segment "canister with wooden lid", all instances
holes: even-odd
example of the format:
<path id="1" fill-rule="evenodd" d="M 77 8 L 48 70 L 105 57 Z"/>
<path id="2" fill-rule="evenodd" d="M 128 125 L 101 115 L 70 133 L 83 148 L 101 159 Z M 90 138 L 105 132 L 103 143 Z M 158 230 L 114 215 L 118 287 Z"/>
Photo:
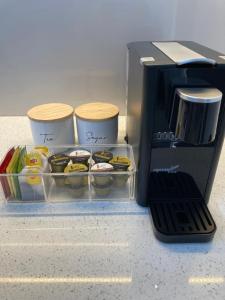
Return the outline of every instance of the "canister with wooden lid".
<path id="1" fill-rule="evenodd" d="M 85 104 L 75 108 L 75 113 L 76 119 L 78 140 L 80 144 L 113 144 L 117 143 L 118 129 L 118 119 L 119 111 L 118 107 L 114 105 L 109 103 L 100 102 L 91 103 Z"/>
<path id="2" fill-rule="evenodd" d="M 49 103 L 36 106 L 30 109 L 27 114 L 30 120 L 31 127 L 34 143 L 40 145 L 66 145 L 75 143 L 74 128 L 73 113 L 74 111 L 72 106 L 62 103 Z"/>

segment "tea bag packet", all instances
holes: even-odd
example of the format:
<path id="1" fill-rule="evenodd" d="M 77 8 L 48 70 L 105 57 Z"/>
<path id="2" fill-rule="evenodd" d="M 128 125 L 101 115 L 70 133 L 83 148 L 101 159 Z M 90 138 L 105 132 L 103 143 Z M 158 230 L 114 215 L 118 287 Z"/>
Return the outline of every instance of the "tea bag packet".
<path id="1" fill-rule="evenodd" d="M 25 154 L 23 159 L 24 163 L 23 169 L 21 171 L 19 178 L 20 187 L 21 191 L 21 196 L 22 200 L 31 201 L 40 200 L 44 200 L 45 197 L 44 192 L 44 187 L 47 181 L 47 176 L 46 178 L 41 174 L 48 172 L 49 170 L 48 160 L 46 156 L 40 151 L 34 148 L 31 152 Z"/>
<path id="2" fill-rule="evenodd" d="M 21 148 L 19 147 L 17 147 L 6 169 L 6 173 L 8 174 L 12 174 L 12 175 L 7 177 L 12 197 L 17 200 L 19 200 L 21 199 L 21 195 L 19 183 L 17 173 L 18 163 L 21 150 Z"/>
<path id="3" fill-rule="evenodd" d="M 50 156 L 50 152 L 48 148 L 49 147 L 43 146 L 35 146 L 34 149 L 34 151 L 36 151 L 43 155 L 44 157 L 48 158 Z"/>
<path id="4" fill-rule="evenodd" d="M 6 153 L 5 157 L 1 163 L 0 166 L 0 180 L 3 190 L 5 198 L 6 199 L 10 198 L 11 192 L 8 180 L 6 176 L 1 176 L 1 174 L 6 174 L 6 170 L 10 162 L 15 151 L 15 148 L 13 147 Z"/>
<path id="5" fill-rule="evenodd" d="M 49 149 L 45 146 L 37 146 L 32 150 L 35 152 L 39 153 L 41 155 L 42 165 L 42 171 L 43 173 L 47 173 L 50 172 L 50 166 L 49 168 L 48 158 L 50 155 Z"/>
<path id="6" fill-rule="evenodd" d="M 40 168 L 36 167 L 34 167 L 26 166 L 21 172 L 20 180 L 20 184 L 22 200 L 27 201 L 37 201 L 44 200 L 45 195 L 44 194 L 44 185 L 42 176 L 40 174 Z"/>
<path id="7" fill-rule="evenodd" d="M 17 173 L 19 174 L 21 172 L 25 165 L 25 157 L 27 153 L 26 148 L 27 147 L 23 147 L 22 149 L 21 147 L 20 155 L 18 160 Z"/>
<path id="8" fill-rule="evenodd" d="M 28 153 L 27 154 L 25 157 L 25 166 L 36 167 L 42 168 L 43 164 L 41 154 L 36 151 L 30 151 L 32 152 Z"/>

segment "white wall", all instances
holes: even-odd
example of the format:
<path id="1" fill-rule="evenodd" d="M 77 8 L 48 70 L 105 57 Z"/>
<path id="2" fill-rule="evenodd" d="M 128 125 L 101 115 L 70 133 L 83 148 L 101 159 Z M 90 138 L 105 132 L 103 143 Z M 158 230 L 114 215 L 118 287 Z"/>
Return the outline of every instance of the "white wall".
<path id="1" fill-rule="evenodd" d="M 177 9 L 176 24 L 174 32 L 174 39 L 191 40 L 201 43 L 218 51 L 225 53 L 225 0 L 180 0 L 177 4 Z"/>
<path id="2" fill-rule="evenodd" d="M 125 106 L 125 64 L 126 42 L 138 40 L 171 39 L 174 31 L 175 20 L 176 0 L 0 0 L 0 115 L 24 115 L 28 108 L 36 104 L 54 101 L 62 101 L 76 106 L 82 102 L 99 100 L 112 102 L 118 104 L 123 115 Z"/>

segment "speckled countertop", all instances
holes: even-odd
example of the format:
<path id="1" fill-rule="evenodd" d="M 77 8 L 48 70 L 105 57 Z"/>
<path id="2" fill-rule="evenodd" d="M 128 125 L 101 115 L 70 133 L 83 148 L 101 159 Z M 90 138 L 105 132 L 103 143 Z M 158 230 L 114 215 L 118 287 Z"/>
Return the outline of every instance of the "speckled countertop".
<path id="1" fill-rule="evenodd" d="M 61 300 L 75 299 L 79 300 L 94 299 L 103 300 L 120 299 L 127 300 L 168 299 L 178 300 L 225 299 L 225 169 L 225 148 L 221 156 L 212 192 L 209 206 L 217 225 L 218 229 L 212 242 L 205 244 L 164 244 L 157 241 L 153 235 L 148 210 L 137 206 L 134 202 L 111 205 L 100 203 L 94 206 L 76 205 L 67 208 L 68 215 L 60 214 L 61 206 L 47 206 L 43 214 L 32 216 L 22 214 L 19 216 L 3 215 L 0 219 L 0 300 L 6 300 L 48 299 Z M 32 140 L 28 120 L 22 117 L 1 117 L 0 122 L 0 156 L 2 157 L 7 148 L 13 144 L 31 144 Z"/>

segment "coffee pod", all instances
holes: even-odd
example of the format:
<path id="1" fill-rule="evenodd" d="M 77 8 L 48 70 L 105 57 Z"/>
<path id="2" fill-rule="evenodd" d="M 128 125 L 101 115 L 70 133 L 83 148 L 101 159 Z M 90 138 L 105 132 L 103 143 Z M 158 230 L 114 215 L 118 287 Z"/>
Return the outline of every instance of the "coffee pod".
<path id="1" fill-rule="evenodd" d="M 88 175 L 86 174 L 80 174 L 78 173 L 86 172 L 88 171 L 88 167 L 84 164 L 80 164 L 76 163 L 74 164 L 70 164 L 65 168 L 64 173 L 67 174 L 67 178 L 66 179 L 67 183 L 74 187 L 86 186 L 88 183 Z"/>
<path id="2" fill-rule="evenodd" d="M 63 154 L 57 154 L 53 155 L 48 158 L 48 162 L 50 163 L 51 167 L 53 173 L 63 173 L 70 160 L 70 159 L 67 155 Z"/>
<path id="3" fill-rule="evenodd" d="M 56 186 L 61 187 L 65 187 L 65 176 L 61 176 L 61 175 L 58 176 L 54 175 L 53 177 L 55 181 Z"/>
<path id="4" fill-rule="evenodd" d="M 115 156 L 108 162 L 113 166 L 114 170 L 123 171 L 127 171 L 127 170 L 129 167 L 131 163 L 131 161 L 127 158 L 129 157 L 123 156 Z"/>
<path id="5" fill-rule="evenodd" d="M 86 185 L 81 185 L 83 186 L 70 186 L 69 190 L 72 197 L 77 198 L 81 198 L 84 194 L 87 188 Z"/>
<path id="6" fill-rule="evenodd" d="M 115 156 L 111 161 L 110 159 L 110 163 L 114 168 L 115 173 L 118 171 L 127 171 L 131 163 L 131 161 L 125 156 Z M 114 184 L 117 187 L 123 187 L 126 183 L 129 177 L 129 175 L 127 174 L 113 174 Z"/>
<path id="7" fill-rule="evenodd" d="M 109 172 L 113 171 L 113 167 L 111 164 L 105 163 L 97 163 L 91 167 L 91 171 L 94 172 L 98 173 L 94 175 L 93 174 L 95 184 L 98 186 L 105 186 L 109 184 L 111 182 L 112 178 L 111 174 L 104 174 L 104 172 Z"/>
<path id="8" fill-rule="evenodd" d="M 88 161 L 91 155 L 89 151 L 85 150 L 84 150 L 80 149 L 82 150 L 77 150 L 70 152 L 69 156 L 71 159 L 73 163 L 79 163 L 84 164 L 88 166 Z"/>
<path id="9" fill-rule="evenodd" d="M 106 185 L 97 185 L 94 181 L 92 184 L 94 188 L 96 195 L 100 197 L 105 197 L 109 195 L 111 191 L 113 179 L 111 178 L 108 182 L 108 184 Z"/>
<path id="10" fill-rule="evenodd" d="M 111 152 L 107 151 L 103 150 L 105 151 L 98 151 L 94 153 L 93 153 L 92 157 L 96 164 L 97 163 L 105 163 L 103 162 L 107 163 L 113 158 L 113 154 Z"/>

